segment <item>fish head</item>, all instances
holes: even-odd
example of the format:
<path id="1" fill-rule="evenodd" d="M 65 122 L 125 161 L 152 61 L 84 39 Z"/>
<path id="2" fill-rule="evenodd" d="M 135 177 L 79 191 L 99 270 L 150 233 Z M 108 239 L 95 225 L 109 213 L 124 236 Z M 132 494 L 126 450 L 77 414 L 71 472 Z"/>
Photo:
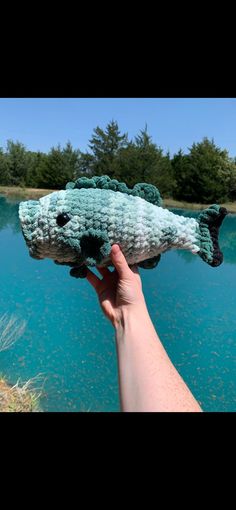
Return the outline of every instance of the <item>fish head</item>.
<path id="1" fill-rule="evenodd" d="M 30 200 L 19 203 L 19 216 L 23 235 L 29 250 L 30 256 L 36 259 L 40 259 L 49 258 L 61 264 L 79 264 L 81 256 L 80 241 L 81 233 L 83 229 L 83 224 L 80 220 L 79 207 L 79 201 L 75 199 L 75 191 L 67 190 L 54 192 L 37 200 Z"/>

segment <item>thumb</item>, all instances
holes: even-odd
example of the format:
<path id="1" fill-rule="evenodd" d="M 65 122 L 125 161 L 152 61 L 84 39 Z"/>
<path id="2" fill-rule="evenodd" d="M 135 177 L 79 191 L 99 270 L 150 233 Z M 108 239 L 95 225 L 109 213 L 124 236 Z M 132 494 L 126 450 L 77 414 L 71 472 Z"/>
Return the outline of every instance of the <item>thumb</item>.
<path id="1" fill-rule="evenodd" d="M 114 244 L 116 245 L 113 245 L 111 250 L 111 254 L 110 254 L 112 262 L 116 269 L 118 273 L 118 274 L 121 278 L 125 278 L 130 277 L 131 271 L 123 254 L 119 246 L 120 245 Z"/>

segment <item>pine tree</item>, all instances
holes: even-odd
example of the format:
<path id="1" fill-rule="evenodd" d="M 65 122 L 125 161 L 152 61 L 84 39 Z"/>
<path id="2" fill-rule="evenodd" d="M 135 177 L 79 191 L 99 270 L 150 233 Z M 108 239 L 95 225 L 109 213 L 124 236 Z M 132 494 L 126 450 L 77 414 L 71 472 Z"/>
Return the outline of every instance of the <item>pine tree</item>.
<path id="1" fill-rule="evenodd" d="M 162 195 L 167 196 L 171 196 L 173 191 L 174 184 L 173 171 L 169 155 L 164 156 L 162 149 L 152 142 L 152 138 L 147 131 L 147 125 L 145 129 L 140 131 L 139 135 L 136 136 L 134 142 L 130 142 L 126 148 L 120 150 L 119 157 L 119 162 L 120 170 L 119 177 L 131 186 L 138 182 L 145 182 L 150 183 L 158 187 Z"/>
<path id="2" fill-rule="evenodd" d="M 24 186 L 26 182 L 27 170 L 27 156 L 25 147 L 22 143 L 18 142 L 13 142 L 12 140 L 8 140 L 7 143 L 6 158 L 7 166 L 9 174 L 9 180 L 11 185 L 18 186 Z"/>
<path id="3" fill-rule="evenodd" d="M 41 178 L 42 176 L 41 186 L 42 188 L 42 184 L 45 188 L 54 189 L 59 189 L 64 187 L 66 183 L 66 178 L 65 180 L 63 176 L 64 166 L 64 161 L 63 154 L 59 143 L 56 148 L 52 147 L 48 155 L 43 168 Z"/>
<path id="4" fill-rule="evenodd" d="M 98 127 L 94 129 L 94 133 L 89 143 L 89 147 L 91 151 L 93 160 L 90 158 L 89 162 L 90 164 L 90 172 L 94 175 L 102 175 L 106 174 L 114 178 L 117 173 L 117 157 L 119 150 L 127 145 L 128 141 L 127 134 L 121 134 L 118 126 L 117 122 L 112 120 L 107 126 L 105 131 Z"/>
<path id="5" fill-rule="evenodd" d="M 76 170 L 76 178 L 78 178 L 82 176 L 86 176 L 88 177 L 94 175 L 94 156 L 88 152 L 84 153 L 80 151 L 78 151 L 78 158 Z"/>
<path id="6" fill-rule="evenodd" d="M 211 203 L 219 201 L 225 201 L 229 197 L 235 196 L 236 192 L 236 167 L 234 162 L 229 156 L 227 150 L 222 150 L 214 144 L 214 140 L 210 140 L 205 137 L 202 142 L 193 144 L 188 155 L 184 155 L 181 151 L 173 157 L 172 164 L 177 185 L 175 192 L 175 197 L 181 199 L 191 202 L 196 202 Z"/>
<path id="7" fill-rule="evenodd" d="M 42 162 L 41 167 L 39 174 L 39 181 L 40 187 L 44 186 L 44 187 L 52 189 L 64 189 L 67 182 L 72 181 L 76 178 L 78 171 L 78 151 L 73 150 L 71 143 L 67 141 L 66 147 L 62 150 L 60 144 L 56 147 L 52 147 L 46 159 Z"/>
<path id="8" fill-rule="evenodd" d="M 0 148 L 0 185 L 6 186 L 11 184 L 9 168 L 7 163 L 7 159 L 2 148 Z"/>
<path id="9" fill-rule="evenodd" d="M 78 150 L 74 150 L 70 142 L 68 141 L 65 148 L 64 148 L 62 152 L 64 164 L 63 175 L 63 179 L 65 179 L 67 183 L 69 181 L 73 181 L 76 177 L 78 173 L 79 166 L 78 163 L 79 156 L 79 152 Z"/>
<path id="10" fill-rule="evenodd" d="M 48 155 L 39 151 L 37 152 L 30 152 L 29 150 L 28 154 L 29 162 L 28 166 L 27 179 L 26 183 L 28 187 L 43 188 L 45 187 L 44 178 L 44 173 L 46 170 L 46 166 Z"/>
<path id="11" fill-rule="evenodd" d="M 174 155 L 172 161 L 171 160 L 176 185 L 173 191 L 173 197 L 179 199 L 183 199 L 191 201 L 193 185 L 194 185 L 194 175 L 191 176 L 189 169 L 189 156 L 184 154 L 181 148 L 178 153 Z"/>

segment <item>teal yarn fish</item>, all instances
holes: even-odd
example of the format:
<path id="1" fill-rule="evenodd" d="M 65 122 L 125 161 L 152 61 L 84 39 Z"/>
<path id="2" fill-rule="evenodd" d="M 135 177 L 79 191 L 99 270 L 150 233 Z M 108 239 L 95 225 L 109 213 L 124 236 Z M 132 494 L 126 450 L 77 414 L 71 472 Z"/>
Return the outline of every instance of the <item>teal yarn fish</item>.
<path id="1" fill-rule="evenodd" d="M 70 274 L 78 278 L 86 276 L 87 266 L 96 266 L 105 267 L 111 265 L 110 254 L 112 244 L 119 244 L 129 265 L 136 264 L 143 268 L 150 269 L 155 267 L 159 263 L 161 254 L 171 249 L 186 249 L 199 256 L 208 264 L 213 267 L 219 266 L 223 260 L 223 255 L 219 247 L 218 237 L 221 224 L 227 213 L 226 209 L 216 204 L 210 206 L 201 212 L 197 219 L 177 215 L 162 206 L 162 201 L 159 191 L 155 186 L 145 183 L 138 183 L 131 189 L 124 183 L 106 176 L 88 178 L 83 176 L 74 182 L 68 183 L 65 190 L 56 191 L 38 200 L 32 200 L 21 202 L 19 206 L 19 214 L 22 231 L 31 256 L 37 259 L 51 258 L 58 264 L 68 265 L 72 268 Z"/>

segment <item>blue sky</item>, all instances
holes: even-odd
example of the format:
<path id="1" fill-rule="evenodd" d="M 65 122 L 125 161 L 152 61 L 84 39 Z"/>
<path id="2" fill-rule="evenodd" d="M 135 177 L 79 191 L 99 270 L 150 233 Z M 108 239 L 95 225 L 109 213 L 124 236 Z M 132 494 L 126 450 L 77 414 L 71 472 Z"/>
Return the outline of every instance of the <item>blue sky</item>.
<path id="1" fill-rule="evenodd" d="M 205 136 L 214 139 L 217 145 L 228 150 L 231 156 L 236 156 L 236 98 L 164 98 L 53 98 L 0 98 L 0 146 L 5 148 L 7 139 L 18 140 L 26 145 L 29 150 L 40 150 L 46 152 L 54 145 L 61 143 L 62 147 L 69 139 L 74 148 L 79 148 L 84 151 L 94 128 L 98 125 L 103 128 L 112 119 L 117 120 L 122 132 L 128 132 L 129 138 L 133 138 L 146 124 L 154 142 L 161 146 L 165 151 L 170 150 L 171 156 L 181 148 L 185 151 L 195 142 L 199 141 Z"/>

